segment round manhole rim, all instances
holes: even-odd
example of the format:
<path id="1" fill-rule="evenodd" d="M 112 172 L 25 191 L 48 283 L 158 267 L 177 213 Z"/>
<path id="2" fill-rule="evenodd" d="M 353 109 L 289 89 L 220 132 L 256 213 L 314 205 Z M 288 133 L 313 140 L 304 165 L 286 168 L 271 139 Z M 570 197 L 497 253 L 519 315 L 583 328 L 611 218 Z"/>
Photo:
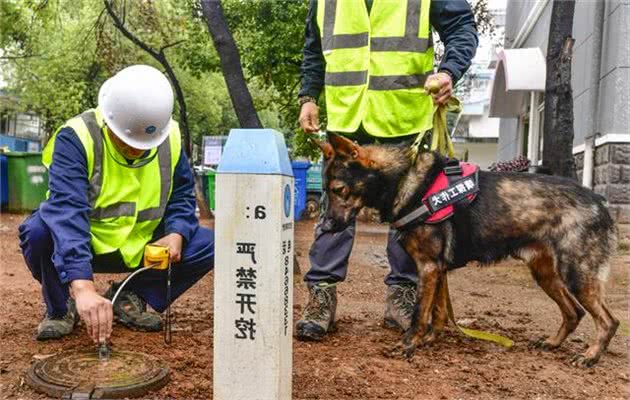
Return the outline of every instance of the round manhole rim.
<path id="1" fill-rule="evenodd" d="M 84 351 L 78 352 L 62 352 L 47 358 L 34 362 L 27 371 L 26 376 L 26 383 L 34 390 L 54 397 L 70 399 L 77 395 L 81 395 L 81 398 L 96 399 L 110 399 L 139 397 L 151 391 L 157 390 L 163 387 L 168 383 L 170 375 L 170 371 L 163 361 L 150 355 L 143 353 L 123 351 L 116 352 L 117 355 L 138 356 L 155 363 L 155 372 L 146 381 L 125 386 L 101 386 L 92 383 L 72 385 L 64 385 L 47 381 L 46 379 L 38 374 L 38 371 L 45 363 L 52 362 L 56 359 L 62 360 L 69 356 L 75 355 L 79 356 L 88 354 L 90 352 Z"/>

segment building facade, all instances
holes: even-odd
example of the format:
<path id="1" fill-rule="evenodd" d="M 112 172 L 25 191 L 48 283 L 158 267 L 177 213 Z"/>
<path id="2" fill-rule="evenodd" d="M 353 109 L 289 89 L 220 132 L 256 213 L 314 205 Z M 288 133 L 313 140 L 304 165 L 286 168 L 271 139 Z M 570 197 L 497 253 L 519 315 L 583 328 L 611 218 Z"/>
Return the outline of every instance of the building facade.
<path id="1" fill-rule="evenodd" d="M 572 81 L 574 108 L 574 136 L 573 149 L 578 176 L 584 185 L 607 197 L 614 217 L 621 223 L 630 223 L 630 125 L 629 116 L 630 76 L 630 2 L 617 0 L 576 0 L 573 33 L 575 41 L 573 50 Z M 490 116 L 501 117 L 497 155 L 500 160 L 512 159 L 520 155 L 526 156 L 535 164 L 540 164 L 544 145 L 542 130 L 543 124 L 545 79 L 546 71 L 545 60 L 552 7 L 552 0 L 508 0 L 506 15 L 505 49 L 499 53 L 496 73 L 490 103 Z"/>
<path id="2" fill-rule="evenodd" d="M 505 7 L 502 1 L 489 2 L 489 11 L 492 16 L 495 28 L 492 35 L 482 35 L 476 55 L 469 70 L 463 79 L 464 93 L 456 93 L 462 100 L 463 109 L 457 120 L 451 136 L 455 147 L 456 155 L 476 164 L 485 169 L 497 161 L 497 144 L 499 136 L 499 127 L 500 119 L 489 117 L 490 91 L 494 74 L 496 54 L 504 35 L 505 15 Z"/>
<path id="3" fill-rule="evenodd" d="M 11 151 L 21 151 L 36 152 L 41 150 L 45 137 L 45 133 L 40 118 L 36 113 L 25 111 L 19 111 L 17 99 L 5 93 L 0 88 L 0 148 L 5 148 Z"/>

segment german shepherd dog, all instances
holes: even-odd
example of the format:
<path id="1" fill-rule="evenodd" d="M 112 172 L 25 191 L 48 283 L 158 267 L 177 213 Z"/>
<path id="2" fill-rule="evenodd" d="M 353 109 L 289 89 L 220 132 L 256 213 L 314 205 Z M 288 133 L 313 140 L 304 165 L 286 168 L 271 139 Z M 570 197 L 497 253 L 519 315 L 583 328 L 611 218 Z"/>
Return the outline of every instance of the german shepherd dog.
<path id="1" fill-rule="evenodd" d="M 405 357 L 411 357 L 418 346 L 432 342 L 447 322 L 444 278 L 447 270 L 465 266 L 470 260 L 486 264 L 511 256 L 526 262 L 537 283 L 560 308 L 563 319 L 557 334 L 533 343 L 537 347 L 547 350 L 556 349 L 576 328 L 587 310 L 595 321 L 597 337 L 584 353 L 571 358 L 572 365 L 589 367 L 595 364 L 606 349 L 619 324 L 604 304 L 604 287 L 609 271 L 609 260 L 616 246 L 616 227 L 606 207 L 604 198 L 568 179 L 547 175 L 478 171 L 479 193 L 474 201 L 465 208 L 456 207 L 453 217 L 435 224 L 413 223 L 399 230 L 401 242 L 418 267 L 418 296 L 411 326 L 396 347 Z M 325 157 L 326 193 L 330 199 L 326 215 L 334 230 L 341 230 L 364 207 L 377 208 L 384 222 L 393 222 L 418 208 L 431 183 L 445 167 L 446 159 L 435 152 L 420 152 L 412 162 L 409 146 L 385 145 L 360 146 L 342 136 L 328 135 L 328 142 L 317 141 Z"/>

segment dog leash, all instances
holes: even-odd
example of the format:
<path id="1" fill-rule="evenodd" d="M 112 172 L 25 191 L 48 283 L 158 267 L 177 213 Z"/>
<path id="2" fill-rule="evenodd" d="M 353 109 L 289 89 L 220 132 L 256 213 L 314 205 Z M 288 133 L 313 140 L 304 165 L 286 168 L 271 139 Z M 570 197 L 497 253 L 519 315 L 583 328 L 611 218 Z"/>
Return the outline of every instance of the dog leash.
<path id="1" fill-rule="evenodd" d="M 452 304 L 450 298 L 446 272 L 443 276 L 444 282 L 444 289 L 446 292 L 447 314 L 449 319 L 458 330 L 463 334 L 470 337 L 481 340 L 493 342 L 510 349 L 513 346 L 514 342 L 507 337 L 489 332 L 467 328 L 461 326 L 457 323 L 455 318 Z"/>
<path id="2" fill-rule="evenodd" d="M 620 335 L 630 337 L 630 327 L 626 322 L 622 321 L 621 320 L 618 328 L 618 332 Z"/>
<path id="3" fill-rule="evenodd" d="M 426 150 L 435 151 L 452 158 L 455 154 L 455 150 L 448 131 L 447 118 L 448 112 L 453 113 L 460 114 L 463 108 L 460 100 L 453 95 L 445 104 L 435 105 L 433 112 L 433 123 L 430 146 L 427 146 Z M 411 146 L 411 158 L 414 163 L 422 149 L 423 142 L 429 131 L 425 131 L 418 134 Z M 433 81 L 434 84 L 429 88 L 429 93 L 434 93 L 440 90 L 438 85 L 437 87 L 437 82 Z"/>

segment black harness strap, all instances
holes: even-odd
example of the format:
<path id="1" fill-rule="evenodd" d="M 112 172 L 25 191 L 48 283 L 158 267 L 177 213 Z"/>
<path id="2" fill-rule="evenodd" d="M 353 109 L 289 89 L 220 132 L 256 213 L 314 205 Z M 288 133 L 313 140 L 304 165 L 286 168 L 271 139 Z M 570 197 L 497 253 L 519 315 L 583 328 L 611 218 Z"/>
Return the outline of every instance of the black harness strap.
<path id="1" fill-rule="evenodd" d="M 405 226 L 414 221 L 418 221 L 422 222 L 426 220 L 431 214 L 428 208 L 424 203 L 421 206 L 410 213 L 391 224 L 392 229 L 399 229 Z"/>

